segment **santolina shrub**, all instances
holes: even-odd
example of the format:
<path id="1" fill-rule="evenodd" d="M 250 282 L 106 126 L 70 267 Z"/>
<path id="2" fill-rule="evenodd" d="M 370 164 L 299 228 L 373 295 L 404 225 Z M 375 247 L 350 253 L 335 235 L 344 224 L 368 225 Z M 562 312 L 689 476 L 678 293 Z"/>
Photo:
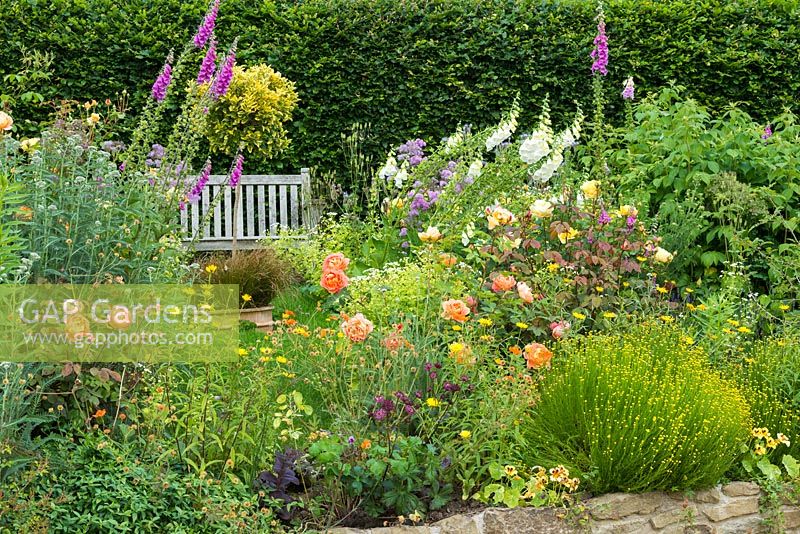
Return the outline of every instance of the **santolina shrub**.
<path id="1" fill-rule="evenodd" d="M 563 464 L 581 474 L 594 492 L 690 489 L 713 485 L 731 467 L 749 434 L 750 414 L 746 400 L 737 388 L 708 367 L 703 351 L 688 344 L 688 340 L 676 328 L 644 325 L 621 335 L 588 337 L 566 345 L 554 362 L 562 362 L 543 381 L 540 401 L 536 406 L 527 430 L 532 449 L 530 455 L 531 465 Z"/>

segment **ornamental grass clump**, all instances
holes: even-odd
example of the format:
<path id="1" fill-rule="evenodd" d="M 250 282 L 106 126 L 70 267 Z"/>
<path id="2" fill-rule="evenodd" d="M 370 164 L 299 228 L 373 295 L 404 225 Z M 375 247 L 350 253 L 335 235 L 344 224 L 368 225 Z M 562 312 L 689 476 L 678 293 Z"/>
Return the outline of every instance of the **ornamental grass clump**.
<path id="1" fill-rule="evenodd" d="M 540 399 L 533 412 L 527 432 L 531 450 L 528 458 L 532 465 L 565 465 L 578 474 L 594 492 L 695 489 L 714 485 L 734 463 L 748 437 L 751 425 L 748 403 L 736 386 L 709 368 L 703 351 L 684 340 L 677 329 L 664 326 L 641 326 L 621 335 L 593 336 L 565 345 L 563 354 L 553 360 L 561 363 L 543 380 Z"/>

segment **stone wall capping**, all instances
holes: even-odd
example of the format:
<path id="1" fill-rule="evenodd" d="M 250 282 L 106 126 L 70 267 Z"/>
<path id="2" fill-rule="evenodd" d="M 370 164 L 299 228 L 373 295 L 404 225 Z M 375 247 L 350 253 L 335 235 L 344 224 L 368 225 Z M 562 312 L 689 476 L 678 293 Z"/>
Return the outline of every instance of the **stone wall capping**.
<path id="1" fill-rule="evenodd" d="M 749 482 L 732 482 L 725 485 L 695 492 L 653 492 L 641 494 L 612 493 L 587 499 L 569 511 L 559 508 L 518 508 L 514 509 L 490 508 L 474 514 L 455 515 L 426 526 L 399 526 L 368 529 L 337 528 L 327 531 L 333 534 L 580 534 L 584 533 L 607 534 L 755 534 L 768 531 L 759 506 L 762 493 L 756 484 Z M 783 504 L 783 531 L 800 533 L 800 505 Z"/>

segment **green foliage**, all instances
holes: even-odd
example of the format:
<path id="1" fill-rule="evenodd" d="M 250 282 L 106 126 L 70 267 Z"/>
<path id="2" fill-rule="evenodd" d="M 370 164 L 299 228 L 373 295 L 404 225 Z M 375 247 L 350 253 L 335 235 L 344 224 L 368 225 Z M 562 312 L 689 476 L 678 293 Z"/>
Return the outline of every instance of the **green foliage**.
<path id="1" fill-rule="evenodd" d="M 730 373 L 741 385 L 751 405 L 754 426 L 767 428 L 774 434 L 780 432 L 787 436 L 791 443 L 791 447 L 783 451 L 800 458 L 800 343 L 795 337 L 787 337 L 765 340 L 755 343 L 741 364 L 731 367 Z M 779 456 L 773 459 L 779 461 Z"/>
<path id="2" fill-rule="evenodd" d="M 14 480 L 7 481 L 0 488 L 4 498 L 0 502 L 0 532 L 18 532 L 22 531 L 64 533 L 79 531 L 97 533 L 113 531 L 122 532 L 264 532 L 281 532 L 280 527 L 269 512 L 261 512 L 256 507 L 257 498 L 242 482 L 222 484 L 191 474 L 183 474 L 166 466 L 138 448 L 112 441 L 100 434 L 83 435 L 75 444 L 61 438 L 47 448 L 47 461 L 35 465 Z"/>
<path id="3" fill-rule="evenodd" d="M 110 153 L 92 144 L 88 137 L 93 129 L 80 122 L 74 122 L 62 128 L 54 128 L 43 132 L 40 146 L 29 154 L 20 150 L 20 143 L 11 137 L 0 141 L 0 151 L 5 155 L 0 161 L 0 173 L 11 177 L 10 183 L 20 191 L 20 202 L 28 208 L 18 216 L 17 232 L 24 241 L 25 270 L 17 275 L 18 280 L 80 283 L 115 282 L 152 282 L 173 280 L 182 273 L 171 271 L 183 254 L 176 236 L 177 222 L 174 211 L 165 210 L 163 197 L 157 196 L 145 181 L 131 183 L 123 181 Z"/>
<path id="4" fill-rule="evenodd" d="M 400 3 L 390 0 L 315 0 L 307 2 L 258 2 L 230 0 L 221 7 L 220 36 L 225 39 L 240 35 L 239 57 L 244 64 L 268 63 L 295 82 L 303 104 L 289 130 L 294 145 L 272 166 L 279 170 L 311 165 L 344 169 L 342 150 L 334 141 L 354 122 L 372 122 L 374 138 L 367 150 L 381 156 L 390 145 L 413 135 L 436 141 L 464 121 L 481 126 L 498 119 L 502 110 L 518 91 L 525 102 L 549 92 L 556 122 L 573 111 L 576 97 L 589 110 L 589 54 L 595 29 L 595 3 L 582 1 L 478 0 L 413 0 Z M 618 92 L 627 76 L 634 75 L 639 95 L 677 79 L 691 89 L 690 97 L 717 110 L 736 101 L 764 121 L 792 102 L 800 89 L 800 75 L 795 67 L 799 46 L 796 2 L 781 0 L 730 2 L 723 0 L 678 0 L 669 2 L 611 0 L 604 3 L 611 58 L 606 85 Z M 206 0 L 132 0 L 121 5 L 113 0 L 57 0 L 52 2 L 3 0 L 0 4 L 0 22 L 6 42 L 0 54 L 0 75 L 18 70 L 22 45 L 54 52 L 53 77 L 60 86 L 40 90 L 42 94 L 83 100 L 111 96 L 128 87 L 135 109 L 143 102 L 167 52 L 190 35 L 207 6 Z M 610 119 L 622 119 L 623 105 L 611 98 Z M 19 117 L 41 115 L 42 109 L 18 108 Z M 533 120 L 535 110 L 523 110 L 522 122 Z"/>
<path id="5" fill-rule="evenodd" d="M 766 280 L 765 245 L 776 247 L 796 237 L 800 216 L 800 153 L 797 149 L 800 132 L 795 116 L 788 111 L 771 121 L 775 134 L 765 141 L 761 138 L 764 128 L 739 107 L 726 108 L 722 114 L 715 114 L 694 100 L 684 100 L 680 89 L 668 88 L 634 107 L 634 123 L 624 136 L 624 145 L 611 153 L 611 161 L 619 169 L 622 190 L 637 192 L 647 204 L 651 213 L 663 223 L 665 244 L 671 250 L 681 250 L 681 256 L 673 267 L 675 274 L 684 276 L 683 282 L 714 271 L 727 261 L 745 261 L 756 266 L 755 276 Z"/>
<path id="6" fill-rule="evenodd" d="M 24 216 L 24 212 L 20 211 L 22 198 L 24 198 L 22 185 L 11 180 L 9 176 L 0 171 L 0 281 L 13 280 L 26 270 L 17 271 L 27 259 L 23 260 L 18 252 L 24 247 L 15 228 L 19 223 L 14 220 Z"/>
<path id="7" fill-rule="evenodd" d="M 528 465 L 562 464 L 576 470 L 595 492 L 701 488 L 716 483 L 737 458 L 739 447 L 746 441 L 750 427 L 749 410 L 745 399 L 735 386 L 709 369 L 703 352 L 680 341 L 680 331 L 670 328 L 644 326 L 618 336 L 592 336 L 564 347 L 565 357 L 553 359 L 562 362 L 544 380 L 539 401 L 534 409 L 527 436 L 532 448 Z"/>
<path id="8" fill-rule="evenodd" d="M 309 446 L 309 456 L 315 469 L 319 472 L 320 481 L 326 489 L 326 495 L 341 497 L 331 500 L 332 512 L 342 516 L 346 510 L 336 510 L 336 505 L 347 501 L 346 496 L 363 502 L 359 503 L 370 516 L 377 517 L 391 511 L 395 514 L 407 515 L 441 508 L 452 499 L 452 486 L 444 481 L 444 467 L 434 446 L 425 443 L 418 437 L 402 437 L 390 443 L 377 443 L 365 442 L 348 444 L 337 437 L 325 437 Z"/>
<path id="9" fill-rule="evenodd" d="M 209 112 L 206 134 L 212 150 L 234 156 L 240 149 L 259 158 L 272 158 L 289 146 L 289 139 L 284 125 L 290 120 L 298 99 L 294 84 L 266 65 L 258 65 L 248 68 L 234 67 L 233 78 L 226 94 L 220 97 L 217 103 Z"/>

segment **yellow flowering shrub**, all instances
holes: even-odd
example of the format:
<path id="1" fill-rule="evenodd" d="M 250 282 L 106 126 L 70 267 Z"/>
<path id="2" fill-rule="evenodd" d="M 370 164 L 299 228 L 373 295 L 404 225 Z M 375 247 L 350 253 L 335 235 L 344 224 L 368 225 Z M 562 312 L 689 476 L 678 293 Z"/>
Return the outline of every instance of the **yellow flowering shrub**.
<path id="1" fill-rule="evenodd" d="M 774 338 L 755 343 L 747 353 L 742 361 L 730 365 L 728 371 L 745 394 L 750 404 L 754 426 L 782 433 L 787 436 L 791 444 L 789 448 L 779 450 L 773 459 L 776 463 L 780 462 L 781 455 L 787 453 L 800 458 L 800 341 L 796 338 Z M 767 454 L 772 457 L 773 449 Z"/>
<path id="2" fill-rule="evenodd" d="M 290 120 L 298 101 L 298 97 L 293 83 L 267 65 L 257 65 L 249 68 L 235 67 L 232 81 L 227 93 L 219 98 L 219 102 L 209 110 L 206 134 L 212 150 L 234 156 L 241 147 L 244 151 L 262 157 L 271 158 L 288 146 L 290 141 L 284 125 Z"/>
<path id="3" fill-rule="evenodd" d="M 681 331 L 664 324 L 635 327 L 625 334 L 593 336 L 566 343 L 554 369 L 543 381 L 540 400 L 534 409 L 528 430 L 533 449 L 530 454 L 531 465 L 563 464 L 576 471 L 595 492 L 691 489 L 713 485 L 731 468 L 751 430 L 750 412 L 746 399 L 735 384 L 711 369 L 702 348 L 679 342 Z"/>

